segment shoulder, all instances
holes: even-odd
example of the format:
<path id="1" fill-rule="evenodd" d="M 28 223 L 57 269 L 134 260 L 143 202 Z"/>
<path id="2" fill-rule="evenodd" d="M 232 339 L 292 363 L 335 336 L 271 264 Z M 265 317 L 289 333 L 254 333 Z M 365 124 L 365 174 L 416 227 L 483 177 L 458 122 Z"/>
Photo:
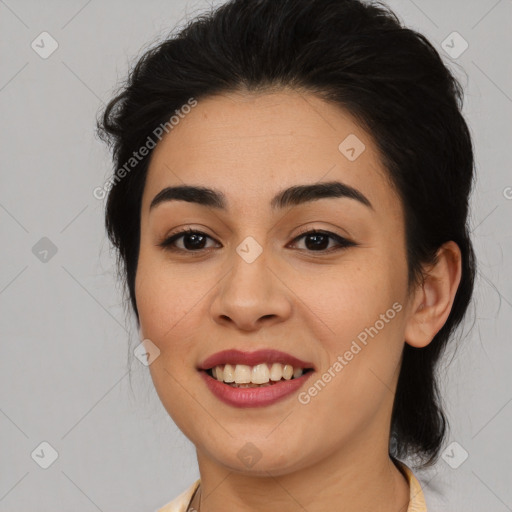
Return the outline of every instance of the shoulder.
<path id="1" fill-rule="evenodd" d="M 411 469 L 404 463 L 398 460 L 399 464 L 399 468 L 402 472 L 406 478 L 409 484 L 410 493 L 409 498 L 409 505 L 406 512 L 427 512 L 427 508 L 422 486 Z"/>
<path id="2" fill-rule="evenodd" d="M 454 491 L 457 487 L 456 483 L 454 480 L 455 476 L 449 470 L 449 465 L 437 464 L 435 466 L 424 468 L 417 468 L 414 472 L 417 479 L 421 484 L 424 494 L 426 503 L 428 508 L 428 512 L 443 512 L 450 509 L 450 502 L 453 509 L 453 503 Z"/>
<path id="3" fill-rule="evenodd" d="M 171 501 L 166 504 L 161 508 L 158 509 L 154 512 L 187 512 L 187 508 L 193 495 L 200 483 L 200 479 L 195 481 L 195 482 L 179 495 Z"/>

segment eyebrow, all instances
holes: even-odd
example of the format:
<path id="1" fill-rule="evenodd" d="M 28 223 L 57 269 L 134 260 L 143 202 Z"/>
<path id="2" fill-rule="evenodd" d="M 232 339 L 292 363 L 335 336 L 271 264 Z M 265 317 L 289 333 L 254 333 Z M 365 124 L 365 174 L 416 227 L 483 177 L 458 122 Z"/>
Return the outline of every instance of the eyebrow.
<path id="1" fill-rule="evenodd" d="M 366 196 L 358 190 L 346 184 L 336 181 L 292 186 L 281 191 L 272 198 L 270 205 L 273 210 L 280 209 L 290 206 L 297 205 L 325 198 L 347 198 L 355 200 L 373 210 L 373 206 Z M 200 186 L 181 185 L 167 187 L 161 190 L 153 199 L 149 207 L 150 211 L 159 204 L 170 201 L 185 201 L 226 211 L 228 203 L 225 195 L 220 191 Z"/>

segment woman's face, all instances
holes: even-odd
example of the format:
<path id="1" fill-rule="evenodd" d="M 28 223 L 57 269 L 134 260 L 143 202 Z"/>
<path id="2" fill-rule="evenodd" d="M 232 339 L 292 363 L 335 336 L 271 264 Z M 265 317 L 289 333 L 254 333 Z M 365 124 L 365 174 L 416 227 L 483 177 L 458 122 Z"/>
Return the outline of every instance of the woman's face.
<path id="1" fill-rule="evenodd" d="M 250 473 L 269 471 L 276 475 L 288 473 L 327 458 L 383 450 L 387 454 L 390 418 L 408 314 L 407 275 L 403 212 L 400 201 L 389 184 L 374 143 L 346 112 L 309 94 L 285 91 L 278 93 L 221 95 L 201 100 L 154 148 L 142 200 L 140 252 L 136 277 L 136 295 L 142 339 L 149 339 L 161 352 L 149 368 L 160 399 L 173 420 L 196 447 L 203 459 L 231 470 Z M 289 394 L 272 403 L 227 402 L 209 389 L 201 364 L 212 355 L 230 348 L 246 352 L 270 349 L 280 351 L 308 363 L 313 368 Z M 202 186 L 223 195 L 224 206 L 168 198 L 149 208 L 153 200 L 165 187 Z M 282 201 L 271 201 L 285 189 L 337 182 L 357 190 L 360 199 L 337 193 L 287 194 Z M 231 385 L 218 383 L 229 397 L 252 393 L 259 396 L 292 380 L 255 390 L 235 390 Z M 199 232 L 182 236 L 166 247 L 158 245 L 184 228 Z M 315 229 L 322 233 L 302 235 Z"/>

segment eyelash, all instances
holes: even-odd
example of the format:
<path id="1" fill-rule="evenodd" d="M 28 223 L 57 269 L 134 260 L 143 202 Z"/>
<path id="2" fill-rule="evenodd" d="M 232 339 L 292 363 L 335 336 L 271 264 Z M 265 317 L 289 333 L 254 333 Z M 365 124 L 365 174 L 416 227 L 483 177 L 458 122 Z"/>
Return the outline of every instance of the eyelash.
<path id="1" fill-rule="evenodd" d="M 358 245 L 354 242 L 329 231 L 313 229 L 306 229 L 298 234 L 292 242 L 296 242 L 307 235 L 323 235 L 337 242 L 338 246 L 333 248 L 316 251 L 306 249 L 306 252 L 326 254 Z M 175 233 L 156 245 L 168 251 L 174 252 L 191 253 L 199 253 L 209 249 L 188 250 L 186 249 L 177 248 L 172 244 L 180 238 L 188 234 L 199 234 L 211 238 L 210 236 L 203 232 L 189 228 L 187 228 Z"/>

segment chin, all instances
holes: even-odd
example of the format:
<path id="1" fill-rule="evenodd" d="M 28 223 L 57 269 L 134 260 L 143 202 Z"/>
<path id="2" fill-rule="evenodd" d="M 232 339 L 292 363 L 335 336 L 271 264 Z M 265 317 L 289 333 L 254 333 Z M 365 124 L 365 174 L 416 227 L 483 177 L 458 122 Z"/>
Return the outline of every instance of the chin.
<path id="1" fill-rule="evenodd" d="M 279 439 L 262 441 L 236 438 L 231 439 L 228 446 L 223 446 L 219 451 L 219 444 L 215 445 L 211 451 L 207 450 L 212 458 L 220 465 L 231 471 L 249 476 L 279 476 L 288 474 L 306 467 L 311 464 L 312 454 L 304 450 L 304 444 L 299 442 L 293 449 L 288 450 Z"/>

